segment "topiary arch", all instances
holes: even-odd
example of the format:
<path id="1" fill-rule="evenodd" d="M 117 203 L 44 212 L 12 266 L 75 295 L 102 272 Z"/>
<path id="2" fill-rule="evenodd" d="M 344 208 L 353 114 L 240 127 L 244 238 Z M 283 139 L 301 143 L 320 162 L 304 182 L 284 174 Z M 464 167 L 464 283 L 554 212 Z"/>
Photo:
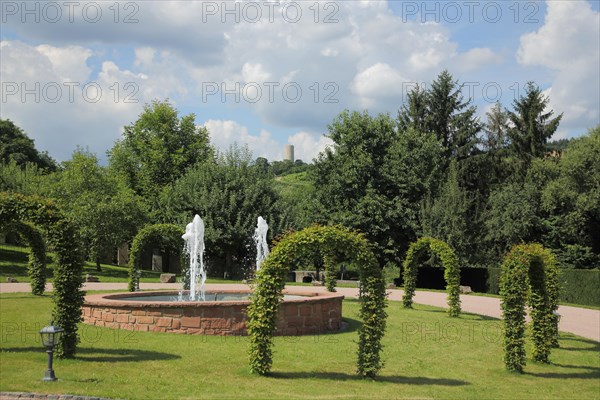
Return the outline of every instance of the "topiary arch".
<path id="1" fill-rule="evenodd" d="M 457 257 L 455 253 L 449 245 L 442 241 L 431 237 L 424 237 L 411 244 L 408 250 L 406 258 L 403 263 L 404 285 L 404 289 L 403 304 L 405 308 L 411 308 L 415 291 L 417 274 L 418 263 L 426 251 L 430 251 L 437 255 L 440 259 L 444 270 L 444 276 L 446 283 L 446 288 L 448 295 L 448 312 L 450 316 L 455 317 L 459 315 L 461 310 L 460 303 L 460 270 Z"/>
<path id="2" fill-rule="evenodd" d="M 539 244 L 522 244 L 513 247 L 505 258 L 501 267 L 500 290 L 504 323 L 504 358 L 506 369 L 521 372 L 525 363 L 525 306 L 529 304 L 532 321 L 533 360 L 547 363 L 551 347 L 558 347 L 558 318 L 555 312 L 558 308 L 559 289 L 558 270 L 555 259 L 552 253 Z"/>
<path id="3" fill-rule="evenodd" d="M 382 349 L 381 340 L 384 334 L 387 315 L 385 311 L 386 303 L 385 283 L 379 266 L 368 242 L 363 235 L 340 226 L 313 226 L 298 232 L 291 233 L 285 236 L 276 244 L 256 275 L 255 286 L 251 304 L 248 308 L 248 332 L 250 337 L 249 354 L 251 372 L 265 374 L 270 371 L 272 363 L 272 339 L 276 326 L 277 316 L 287 273 L 293 267 L 301 266 L 308 260 L 314 260 L 318 255 L 335 256 L 337 261 L 355 262 L 359 266 L 361 287 L 360 296 L 361 307 L 360 316 L 364 322 L 359 332 L 357 371 L 362 376 L 375 377 L 382 367 L 380 353 Z"/>
<path id="4" fill-rule="evenodd" d="M 141 229 L 133 240 L 128 263 L 129 267 L 129 283 L 128 287 L 129 291 L 135 291 L 139 286 L 139 278 L 138 271 L 141 271 L 142 263 L 141 257 L 145 248 L 151 244 L 156 247 L 163 249 L 171 254 L 176 254 L 181 257 L 181 255 L 184 243 L 182 237 L 184 231 L 180 226 L 169 224 L 155 224 L 153 225 L 148 225 Z M 190 287 L 184 287 L 187 289 Z"/>
<path id="5" fill-rule="evenodd" d="M 46 248 L 44 239 L 42 233 L 30 222 L 15 221 L 10 224 L 9 229 L 17 234 L 26 241 L 30 248 L 28 267 L 28 274 L 30 278 L 31 291 L 33 295 L 41 295 L 44 293 L 46 281 Z"/>
<path id="6" fill-rule="evenodd" d="M 64 332 L 56 349 L 58 357 L 74 357 L 78 343 L 77 324 L 82 320 L 81 309 L 84 299 L 84 292 L 80 290 L 83 283 L 83 256 L 76 228 L 55 205 L 52 201 L 36 196 L 25 196 L 14 193 L 0 193 L 0 225 L 5 226 L 19 224 L 24 229 L 32 224 L 45 233 L 49 246 L 55 251 L 57 258 L 54 274 L 53 291 L 54 308 L 52 315 L 55 324 L 63 328 Z"/>

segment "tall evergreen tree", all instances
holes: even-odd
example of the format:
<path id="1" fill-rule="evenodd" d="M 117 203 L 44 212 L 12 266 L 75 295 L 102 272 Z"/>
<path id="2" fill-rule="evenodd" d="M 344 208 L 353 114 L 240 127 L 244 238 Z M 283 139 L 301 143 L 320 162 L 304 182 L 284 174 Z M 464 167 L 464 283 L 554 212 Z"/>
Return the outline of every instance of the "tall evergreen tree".
<path id="1" fill-rule="evenodd" d="M 418 132 L 428 132 L 429 128 L 427 124 L 428 104 L 427 91 L 418 85 L 407 95 L 407 104 L 404 104 L 400 110 L 398 116 L 398 123 L 401 131 L 405 131 L 411 128 Z"/>
<path id="2" fill-rule="evenodd" d="M 554 111 L 552 110 L 547 111 L 549 100 L 533 82 L 528 82 L 525 94 L 513 102 L 514 111 L 509 111 L 508 114 L 512 127 L 508 130 L 512 151 L 528 166 L 533 158 L 543 156 L 546 150 L 546 144 L 548 140 L 556 131 L 562 118 L 562 113 L 553 119 Z"/>
<path id="3" fill-rule="evenodd" d="M 428 124 L 430 128 L 442 142 L 450 155 L 460 159 L 464 158 L 472 154 L 477 144 L 477 134 L 481 129 L 481 125 L 475 115 L 476 107 L 471 104 L 471 98 L 465 101 L 461 92 L 462 88 L 449 72 L 445 70 L 433 81 L 428 96 L 429 107 Z"/>
<path id="4" fill-rule="evenodd" d="M 497 150 L 502 149 L 508 146 L 509 113 L 504 110 L 499 102 L 496 102 L 490 111 L 486 113 L 487 121 L 484 126 L 485 137 L 483 141 L 483 145 L 486 150 Z"/>

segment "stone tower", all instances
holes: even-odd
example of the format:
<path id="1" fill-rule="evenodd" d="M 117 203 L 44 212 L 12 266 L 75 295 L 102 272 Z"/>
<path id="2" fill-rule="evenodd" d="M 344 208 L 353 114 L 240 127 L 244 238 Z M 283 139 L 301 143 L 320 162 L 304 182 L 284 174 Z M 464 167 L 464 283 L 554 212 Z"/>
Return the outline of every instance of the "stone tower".
<path id="1" fill-rule="evenodd" d="M 295 160 L 294 155 L 294 146 L 288 144 L 284 146 L 284 160 L 288 160 L 292 162 L 296 161 Z"/>

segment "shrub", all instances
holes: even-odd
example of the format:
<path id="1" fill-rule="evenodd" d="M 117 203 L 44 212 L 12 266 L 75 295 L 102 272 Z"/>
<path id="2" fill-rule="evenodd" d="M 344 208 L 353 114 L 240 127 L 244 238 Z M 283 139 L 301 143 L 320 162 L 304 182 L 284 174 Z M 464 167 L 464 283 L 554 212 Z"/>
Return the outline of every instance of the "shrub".
<path id="1" fill-rule="evenodd" d="M 555 312 L 558 307 L 559 288 L 558 271 L 554 257 L 551 252 L 545 249 L 539 244 L 521 244 L 513 247 L 504 260 L 501 269 L 500 291 L 502 298 L 502 307 L 504 323 L 504 362 L 508 370 L 522 372 L 525 361 L 525 304 L 529 305 L 532 320 L 533 360 L 541 362 L 547 362 L 551 347 L 558 347 L 558 321 Z"/>
<path id="2" fill-rule="evenodd" d="M 277 315 L 287 272 L 320 255 L 330 258 L 329 265 L 334 264 L 333 260 L 341 262 L 356 262 L 360 267 L 361 293 L 360 297 L 361 307 L 360 316 L 364 322 L 359 331 L 357 371 L 360 376 L 375 377 L 383 366 L 380 355 L 382 348 L 381 340 L 384 335 L 387 315 L 385 311 L 386 303 L 385 285 L 381 269 L 377 262 L 370 245 L 363 235 L 339 226 L 314 226 L 287 235 L 279 240 L 257 273 L 252 301 L 248 309 L 248 332 L 250 337 L 249 354 L 251 372 L 265 374 L 270 371 L 272 363 L 272 337 L 276 327 Z"/>
<path id="3" fill-rule="evenodd" d="M 80 290 L 83 283 L 83 256 L 78 235 L 74 226 L 55 205 L 52 201 L 36 196 L 25 196 L 14 193 L 0 193 L 0 225 L 6 226 L 16 223 L 32 223 L 47 236 L 49 246 L 53 248 L 57 256 L 55 273 L 53 298 L 54 302 L 53 319 L 57 325 L 61 326 L 64 330 L 56 350 L 59 357 L 74 357 L 79 339 L 77 332 L 77 324 L 82 320 L 81 309 L 84 299 L 84 292 Z M 34 244 L 37 248 L 40 244 Z"/>
<path id="4" fill-rule="evenodd" d="M 408 250 L 406 258 L 403 263 L 404 277 L 404 289 L 403 304 L 405 308 L 412 308 L 412 299 L 415 293 L 418 263 L 426 251 L 430 251 L 437 255 L 440 259 L 444 270 L 444 276 L 446 283 L 446 288 L 448 295 L 449 315 L 456 318 L 460 313 L 460 271 L 457 257 L 453 250 L 444 242 L 440 240 L 428 237 L 424 237 L 411 244 Z"/>
<path id="5" fill-rule="evenodd" d="M 45 292 L 46 274 L 46 248 L 45 241 L 42 234 L 32 223 L 16 221 L 11 224 L 9 229 L 18 233 L 18 234 L 31 249 L 29 255 L 28 270 L 28 274 L 31 280 L 32 295 L 41 295 Z"/>
<path id="6" fill-rule="evenodd" d="M 128 287 L 129 291 L 135 291 L 139 286 L 139 278 L 138 271 L 140 271 L 142 266 L 142 254 L 145 248 L 150 244 L 170 252 L 172 254 L 176 254 L 181 257 L 184 242 L 182 238 L 184 231 L 180 226 L 168 224 L 157 224 L 153 225 L 148 225 L 140 230 L 134 239 L 132 243 L 128 265 L 129 265 L 129 283 Z M 184 282 L 184 288 L 189 290 L 189 282 Z M 187 273 L 182 275 L 187 278 Z M 181 263 L 183 269 L 184 263 Z"/>

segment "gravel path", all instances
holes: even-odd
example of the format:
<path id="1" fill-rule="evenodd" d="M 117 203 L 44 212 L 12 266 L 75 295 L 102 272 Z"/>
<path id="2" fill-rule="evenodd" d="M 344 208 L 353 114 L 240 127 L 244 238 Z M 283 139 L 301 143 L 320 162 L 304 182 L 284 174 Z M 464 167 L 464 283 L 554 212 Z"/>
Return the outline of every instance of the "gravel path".
<path id="1" fill-rule="evenodd" d="M 596 341 L 600 342 L 600 310 L 596 310 L 567 306 L 560 306 L 558 311 L 561 316 L 559 327 L 561 331 L 569 332 Z M 484 315 L 496 318 L 501 318 L 500 298 L 468 295 L 461 295 L 461 305 L 464 312 Z M 415 303 L 446 308 L 446 294 L 439 292 L 417 291 L 414 299 Z M 83 290 L 121 290 L 126 291 L 127 283 L 86 283 Z M 0 293 L 29 292 L 30 288 L 29 283 L 0 283 Z M 145 290 L 170 289 L 180 289 L 181 283 L 166 284 L 158 283 L 141 283 L 141 289 Z M 248 289 L 248 285 L 240 284 L 208 284 L 207 288 L 212 290 L 233 289 Z M 286 288 L 290 293 L 311 290 L 318 292 L 325 291 L 325 287 L 287 286 Z M 347 297 L 356 298 L 358 294 L 358 288 L 338 288 L 338 291 Z M 395 289 L 389 291 L 389 299 L 393 301 L 402 301 L 403 290 Z M 47 290 L 51 290 L 51 284 L 47 284 Z"/>

